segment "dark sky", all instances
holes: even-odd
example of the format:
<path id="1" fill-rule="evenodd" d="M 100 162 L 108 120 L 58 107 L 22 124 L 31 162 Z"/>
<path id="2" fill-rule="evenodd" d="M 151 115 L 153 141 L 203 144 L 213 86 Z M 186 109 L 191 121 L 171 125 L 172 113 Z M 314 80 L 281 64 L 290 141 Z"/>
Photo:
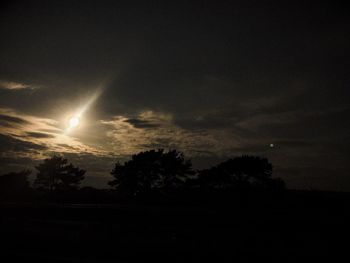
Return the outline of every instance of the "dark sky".
<path id="1" fill-rule="evenodd" d="M 10 1 L 1 4 L 0 19 L 0 163 L 4 172 L 30 167 L 53 153 L 64 153 L 73 163 L 88 170 L 86 184 L 103 187 L 115 160 L 126 160 L 132 153 L 153 148 L 175 148 L 185 152 L 198 169 L 241 154 L 254 154 L 268 157 L 274 166 L 274 175 L 282 177 L 290 188 L 341 190 L 350 191 L 350 138 L 349 35 L 350 31 L 349 6 L 336 1 L 314 3 L 274 1 L 129 1 Z M 67 132 L 67 120 L 79 112 L 81 121 L 78 127 Z"/>

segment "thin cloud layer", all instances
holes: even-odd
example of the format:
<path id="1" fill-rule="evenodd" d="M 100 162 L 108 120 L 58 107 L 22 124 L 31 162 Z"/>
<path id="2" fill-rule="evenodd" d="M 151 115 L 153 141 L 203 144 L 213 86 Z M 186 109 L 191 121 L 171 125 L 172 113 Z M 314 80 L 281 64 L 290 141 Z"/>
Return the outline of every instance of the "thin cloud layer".
<path id="1" fill-rule="evenodd" d="M 18 90 L 31 88 L 30 86 L 25 84 L 11 81 L 0 80 L 0 89 L 14 90 Z"/>
<path id="2" fill-rule="evenodd" d="M 28 156 L 34 159 L 41 159 L 54 152 L 61 153 L 67 152 L 76 153 L 88 152 L 97 155 L 101 154 L 101 152 L 81 142 L 75 138 L 65 135 L 63 130 L 58 127 L 58 121 L 50 119 L 37 117 L 28 115 L 20 115 L 9 109 L 0 109 L 0 131 L 2 138 L 2 152 L 1 156 L 11 157 Z"/>

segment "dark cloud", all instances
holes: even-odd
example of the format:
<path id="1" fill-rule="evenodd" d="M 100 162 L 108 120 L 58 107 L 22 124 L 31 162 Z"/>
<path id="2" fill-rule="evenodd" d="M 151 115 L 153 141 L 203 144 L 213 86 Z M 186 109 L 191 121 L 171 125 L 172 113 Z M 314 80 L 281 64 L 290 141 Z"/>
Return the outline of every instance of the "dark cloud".
<path id="1" fill-rule="evenodd" d="M 225 116 L 225 113 L 220 113 L 215 114 L 216 116 L 210 115 L 212 114 L 207 115 L 199 114 L 196 116 L 176 116 L 174 122 L 178 125 L 183 128 L 192 130 L 201 129 L 222 129 L 229 128 L 233 127 L 237 120 L 236 118 L 228 117 Z"/>
<path id="2" fill-rule="evenodd" d="M 144 120 L 133 118 L 132 119 L 128 119 L 124 121 L 132 125 L 136 128 L 156 128 L 161 126 L 161 124 L 152 122 L 153 121 Z"/>
<path id="3" fill-rule="evenodd" d="M 20 140 L 10 136 L 2 134 L 0 134 L 0 151 L 4 153 L 9 151 L 20 152 L 28 152 L 37 151 L 48 150 L 47 146 L 38 144 L 32 142 Z"/>
<path id="4" fill-rule="evenodd" d="M 59 146 L 69 149 L 73 149 L 75 148 L 71 146 L 66 144 L 56 144 Z"/>
<path id="5" fill-rule="evenodd" d="M 34 132 L 26 132 L 26 136 L 28 137 L 35 138 L 55 138 L 55 136 L 51 134 L 46 133 Z"/>
<path id="6" fill-rule="evenodd" d="M 274 147 L 285 147 L 298 148 L 311 147 L 315 145 L 315 144 L 310 141 L 296 140 L 275 140 L 273 141 Z"/>
<path id="7" fill-rule="evenodd" d="M 28 157 L 2 157 L 1 155 L 0 160 L 0 168 L 1 166 L 0 174 L 5 174 L 10 172 L 14 172 L 26 169 L 34 170 L 34 166 L 39 162 Z"/>
<path id="8" fill-rule="evenodd" d="M 62 132 L 62 130 L 58 129 L 42 129 L 39 131 L 55 134 L 61 134 Z"/>
<path id="9" fill-rule="evenodd" d="M 282 115 L 276 114 L 268 114 L 249 123 L 253 126 L 247 129 L 253 129 L 262 136 L 274 138 L 286 138 L 296 140 L 308 140 L 312 141 L 319 140 L 337 140 L 338 137 L 347 137 L 350 131 L 350 126 L 349 122 L 345 121 L 350 116 L 350 112 L 349 108 L 339 109 L 334 109 L 330 108 L 322 111 L 292 111 Z"/>
<path id="10" fill-rule="evenodd" d="M 26 124 L 30 124 L 30 122 L 22 118 L 8 115 L 0 114 L 0 125 L 7 126 L 12 126 L 14 124 L 18 124 L 22 125 Z"/>

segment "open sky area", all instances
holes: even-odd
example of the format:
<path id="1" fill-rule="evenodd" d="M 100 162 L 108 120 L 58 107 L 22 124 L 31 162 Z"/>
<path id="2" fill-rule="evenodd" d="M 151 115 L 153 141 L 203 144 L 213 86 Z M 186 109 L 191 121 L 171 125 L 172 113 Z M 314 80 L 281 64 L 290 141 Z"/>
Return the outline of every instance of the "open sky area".
<path id="1" fill-rule="evenodd" d="M 85 184 L 97 187 L 105 187 L 115 162 L 128 160 L 131 154 L 152 149 L 176 149 L 185 153 L 197 169 L 208 167 L 226 159 L 244 154 L 266 156 L 274 166 L 274 176 L 284 178 L 288 188 L 350 191 L 350 85 L 349 75 L 350 20 L 347 6 L 339 1 L 308 3 L 302 1 L 160 1 L 3 1 L 0 6 L 0 155 L 1 174 L 26 168 L 34 170 L 34 166 L 54 153 L 63 154 L 74 164 L 87 170 Z"/>

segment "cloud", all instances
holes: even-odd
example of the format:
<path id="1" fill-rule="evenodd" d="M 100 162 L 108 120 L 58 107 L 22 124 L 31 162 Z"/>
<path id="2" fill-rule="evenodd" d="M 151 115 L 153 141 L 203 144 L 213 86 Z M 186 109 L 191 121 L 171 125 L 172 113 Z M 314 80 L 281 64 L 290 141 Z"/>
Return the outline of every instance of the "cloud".
<path id="1" fill-rule="evenodd" d="M 198 130 L 194 131 L 182 128 L 175 123 L 172 115 L 163 112 L 147 111 L 143 111 L 133 118 L 129 118 L 122 116 L 116 116 L 109 120 L 104 120 L 100 122 L 106 126 L 106 134 L 107 138 L 110 142 L 109 147 L 116 153 L 124 155 L 129 155 L 144 150 L 157 148 L 176 149 L 183 151 L 189 156 L 208 155 L 206 154 L 217 155 L 225 155 L 239 145 L 238 140 L 232 140 L 233 135 L 228 131 L 224 131 L 219 129 L 205 130 Z M 129 119 L 138 120 L 142 120 L 142 123 L 148 123 L 156 124 L 151 128 L 147 125 L 144 127 L 135 127 L 134 122 L 130 123 Z"/>
<path id="2" fill-rule="evenodd" d="M 74 150 L 74 147 L 71 146 L 67 144 L 60 143 L 56 144 L 61 147 L 69 149 Z"/>
<path id="3" fill-rule="evenodd" d="M 25 132 L 26 136 L 34 138 L 55 138 L 55 135 L 46 133 L 36 132 L 26 132 L 26 134 Z"/>
<path id="4" fill-rule="evenodd" d="M 33 89 L 30 86 L 22 83 L 11 81 L 0 80 L 0 87 L 1 89 L 14 90 L 29 89 Z"/>
<path id="5" fill-rule="evenodd" d="M 38 131 L 52 134 L 62 134 L 62 130 L 58 128 L 57 129 L 47 128 L 43 128 Z"/>
<path id="6" fill-rule="evenodd" d="M 0 108 L 0 116 L 3 120 L 10 121 L 14 123 L 19 123 L 22 125 L 18 126 L 14 125 L 0 126 L 0 132 L 3 136 L 7 136 L 8 140 L 12 138 L 20 141 L 16 144 L 12 142 L 11 146 L 17 145 L 16 151 L 21 153 L 21 146 L 23 146 L 23 152 L 27 152 L 27 148 L 31 145 L 39 152 L 34 152 L 32 158 L 36 159 L 38 158 L 42 158 L 54 152 L 72 152 L 76 153 L 89 152 L 96 155 L 103 155 L 104 151 L 82 142 L 76 137 L 65 134 L 63 129 L 57 128 L 60 126 L 59 121 L 48 118 L 40 118 L 32 115 L 22 114 L 9 109 Z M 35 145 L 45 145 L 45 147 L 35 147 Z M 8 155 L 11 155 L 9 151 Z"/>
<path id="7" fill-rule="evenodd" d="M 0 132 L 5 133 L 10 133 L 15 134 L 19 136 L 26 136 L 25 132 L 29 132 L 28 136 L 32 132 L 37 132 L 37 130 L 47 129 L 51 130 L 53 126 L 57 126 L 57 121 L 47 118 L 39 118 L 32 115 L 20 113 L 12 109 L 8 108 L 0 108 L 0 124 L 11 124 L 9 125 L 2 125 L 7 127 L 0 128 Z"/>
<path id="8" fill-rule="evenodd" d="M 0 151 L 4 153 L 13 152 L 27 152 L 47 150 L 47 146 L 38 144 L 32 142 L 26 141 L 21 140 L 8 135 L 0 134 Z"/>
<path id="9" fill-rule="evenodd" d="M 0 114 L 0 125 L 6 126 L 10 126 L 14 124 L 17 125 L 17 124 L 21 125 L 30 124 L 30 122 L 22 118 L 9 115 L 4 114 Z"/>
<path id="10" fill-rule="evenodd" d="M 124 121 L 130 124 L 134 126 L 132 127 L 139 128 L 153 128 L 160 127 L 160 125 L 151 121 L 144 120 L 135 118 L 131 119 L 127 119 Z"/>

